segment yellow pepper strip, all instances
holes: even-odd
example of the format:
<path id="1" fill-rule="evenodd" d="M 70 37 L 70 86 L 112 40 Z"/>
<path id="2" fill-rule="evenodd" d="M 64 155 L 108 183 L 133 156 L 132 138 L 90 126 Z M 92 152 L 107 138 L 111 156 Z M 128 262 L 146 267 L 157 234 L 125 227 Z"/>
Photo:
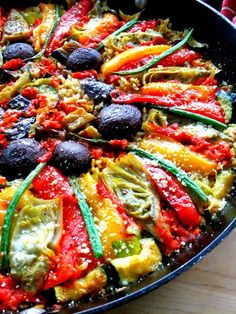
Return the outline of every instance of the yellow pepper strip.
<path id="1" fill-rule="evenodd" d="M 84 177 L 79 180 L 79 184 L 82 192 L 83 192 L 87 199 L 87 201 L 92 210 L 95 217 L 95 223 L 97 224 L 103 248 L 103 251 L 105 259 L 110 258 L 114 258 L 115 256 L 112 245 L 112 242 L 119 240 L 124 239 L 125 229 L 124 223 L 122 219 L 116 209 L 114 204 L 110 200 L 99 195 L 96 188 L 97 181 L 88 173 Z"/>
<path id="2" fill-rule="evenodd" d="M 10 100 L 10 98 L 12 98 L 16 92 L 20 90 L 22 87 L 31 82 L 30 72 L 25 72 L 14 84 L 10 86 L 6 86 L 0 93 L 0 101 L 6 100 Z"/>
<path id="3" fill-rule="evenodd" d="M 10 202 L 19 186 L 20 182 L 4 189 L 0 192 L 0 230 L 2 226 L 5 218 L 6 211 L 8 207 Z M 33 198 L 33 195 L 28 189 L 22 196 L 17 206 L 17 209 L 22 208 L 26 205 L 32 202 Z"/>
<path id="4" fill-rule="evenodd" d="M 33 44 L 36 52 L 38 52 L 42 49 L 47 36 L 54 22 L 56 14 L 55 11 L 55 4 L 50 4 L 52 3 L 46 4 L 42 3 L 41 2 L 40 7 L 42 14 L 42 21 L 40 25 L 36 27 L 33 31 Z"/>
<path id="5" fill-rule="evenodd" d="M 122 66 L 129 62 L 135 61 L 151 55 L 158 55 L 164 51 L 168 50 L 171 46 L 165 45 L 155 45 L 153 46 L 142 46 L 129 49 L 115 56 L 115 57 L 103 64 L 102 68 L 102 72 L 103 76 L 107 76 L 109 74 L 119 70 Z"/>
<path id="6" fill-rule="evenodd" d="M 219 173 L 216 178 L 216 181 L 212 189 L 213 191 L 213 196 L 217 199 L 221 200 L 221 199 L 226 197 L 230 191 L 233 185 L 235 176 L 232 170 L 226 170 Z"/>
<path id="7" fill-rule="evenodd" d="M 188 172 L 198 172 L 204 175 L 207 175 L 217 168 L 217 164 L 213 161 L 212 161 L 201 155 L 193 152 L 183 145 L 174 140 L 163 138 L 157 137 L 159 138 L 144 139 L 140 141 L 138 146 L 143 149 L 147 150 L 154 154 L 161 154 L 165 158 L 175 163 L 179 167 Z"/>
<path id="8" fill-rule="evenodd" d="M 216 86 L 195 85 L 189 84 L 178 83 L 170 82 L 153 82 L 146 85 L 141 88 L 141 94 L 145 95 L 160 96 L 172 96 L 181 94 L 181 96 L 191 97 L 191 99 L 195 99 L 201 101 L 207 101 L 213 97 L 216 91 Z"/>

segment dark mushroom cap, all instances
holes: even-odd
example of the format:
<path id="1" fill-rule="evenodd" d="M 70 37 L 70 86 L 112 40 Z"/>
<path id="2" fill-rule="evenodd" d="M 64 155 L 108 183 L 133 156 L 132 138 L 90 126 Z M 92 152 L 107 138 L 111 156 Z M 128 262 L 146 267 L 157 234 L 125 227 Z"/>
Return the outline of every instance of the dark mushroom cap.
<path id="1" fill-rule="evenodd" d="M 33 139 L 27 138 L 20 139 L 14 140 L 4 149 L 0 158 L 0 170 L 1 174 L 5 176 L 6 178 L 10 180 L 28 175 L 38 164 L 38 158 L 44 154 L 44 150 L 40 143 Z"/>
<path id="2" fill-rule="evenodd" d="M 115 138 L 120 139 L 125 138 L 129 138 L 133 135 L 140 129 L 142 121 L 142 115 L 139 109 L 134 106 L 128 105 L 113 104 L 109 106 L 102 109 L 98 116 L 98 129 L 101 134 L 106 138 L 110 139 Z"/>
<path id="3" fill-rule="evenodd" d="M 33 49 L 32 46 L 26 43 L 18 43 L 20 42 L 9 45 L 3 52 L 3 56 L 4 60 L 9 61 L 7 60 L 15 59 L 19 58 L 23 60 L 29 58 L 33 57 L 35 54 Z"/>
<path id="4" fill-rule="evenodd" d="M 85 171 L 90 167 L 91 163 L 91 156 L 90 152 L 86 146 L 80 143 L 73 141 L 66 141 L 58 144 L 55 149 L 53 154 L 52 163 L 58 168 L 66 175 L 78 175 Z"/>
<path id="5" fill-rule="evenodd" d="M 100 54 L 97 50 L 90 48 L 79 48 L 72 52 L 69 56 L 66 63 L 67 68 L 73 71 L 73 72 L 91 69 L 99 69 L 102 63 L 102 58 Z"/>

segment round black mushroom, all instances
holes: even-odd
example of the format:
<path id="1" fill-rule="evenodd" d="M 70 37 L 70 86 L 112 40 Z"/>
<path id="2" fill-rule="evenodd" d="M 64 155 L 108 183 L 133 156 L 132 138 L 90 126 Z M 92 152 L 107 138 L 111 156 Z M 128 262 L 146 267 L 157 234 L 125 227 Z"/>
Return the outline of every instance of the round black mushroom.
<path id="1" fill-rule="evenodd" d="M 57 167 L 66 175 L 78 175 L 85 171 L 90 167 L 91 163 L 91 155 L 89 149 L 84 145 L 80 143 L 73 141 L 66 141 L 58 144 L 55 149 L 53 155 L 52 159 L 52 163 Z"/>
<path id="2" fill-rule="evenodd" d="M 99 52 L 94 49 L 90 48 L 79 48 L 72 52 L 69 56 L 67 60 L 66 65 L 69 69 L 73 71 L 73 72 L 86 70 L 91 69 L 99 69 L 102 63 L 102 58 Z"/>
<path id="3" fill-rule="evenodd" d="M 127 138 L 128 139 L 133 135 L 140 129 L 142 122 L 142 115 L 139 109 L 134 106 L 130 105 L 123 105 L 113 104 L 106 107 L 101 110 L 98 116 L 98 130 L 105 138 L 110 139 L 114 138 L 121 139 Z"/>
<path id="4" fill-rule="evenodd" d="M 24 139 L 20 139 L 12 141 L 8 146 L 4 149 L 0 158 L 0 173 L 4 176 L 9 180 L 21 177 L 25 177 L 27 175 L 37 166 L 38 162 L 38 158 L 44 154 L 44 150 L 40 143 L 33 139 L 26 138 Z"/>
<path id="5" fill-rule="evenodd" d="M 5 61 L 12 60 L 10 59 L 15 59 L 19 58 L 23 60 L 25 59 L 32 58 L 35 54 L 34 50 L 33 50 L 32 46 L 26 43 L 16 43 L 9 45 L 3 52 L 3 57 Z"/>

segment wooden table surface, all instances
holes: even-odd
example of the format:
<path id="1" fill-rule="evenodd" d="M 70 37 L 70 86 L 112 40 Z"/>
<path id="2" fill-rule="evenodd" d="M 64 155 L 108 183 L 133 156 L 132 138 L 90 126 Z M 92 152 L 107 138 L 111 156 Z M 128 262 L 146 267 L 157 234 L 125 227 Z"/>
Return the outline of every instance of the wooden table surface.
<path id="1" fill-rule="evenodd" d="M 236 230 L 234 230 L 224 241 L 200 262 L 174 280 L 147 295 L 120 307 L 106 312 L 106 314 L 149 314 L 192 313 L 221 314 L 236 313 Z"/>

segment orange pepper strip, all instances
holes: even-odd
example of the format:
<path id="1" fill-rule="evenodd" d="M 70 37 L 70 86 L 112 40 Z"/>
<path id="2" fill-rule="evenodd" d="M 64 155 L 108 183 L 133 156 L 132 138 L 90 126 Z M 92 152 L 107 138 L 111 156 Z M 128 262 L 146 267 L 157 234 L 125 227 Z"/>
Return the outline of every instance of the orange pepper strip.
<path id="1" fill-rule="evenodd" d="M 217 86 L 194 85 L 190 84 L 186 84 L 170 82 L 154 82 L 146 85 L 141 88 L 141 94 L 145 95 L 160 96 L 167 96 L 180 98 L 185 100 L 194 101 L 198 100 L 199 101 L 209 101 L 213 99 L 217 90 Z"/>
<path id="2" fill-rule="evenodd" d="M 147 56 L 154 55 L 158 55 L 164 51 L 168 50 L 171 46 L 165 45 L 155 45 L 153 46 L 142 46 L 129 49 L 115 56 L 115 57 L 103 64 L 102 68 L 102 72 L 103 76 L 107 76 L 107 75 L 119 70 L 122 66 L 129 62 L 130 62 L 141 59 Z"/>

